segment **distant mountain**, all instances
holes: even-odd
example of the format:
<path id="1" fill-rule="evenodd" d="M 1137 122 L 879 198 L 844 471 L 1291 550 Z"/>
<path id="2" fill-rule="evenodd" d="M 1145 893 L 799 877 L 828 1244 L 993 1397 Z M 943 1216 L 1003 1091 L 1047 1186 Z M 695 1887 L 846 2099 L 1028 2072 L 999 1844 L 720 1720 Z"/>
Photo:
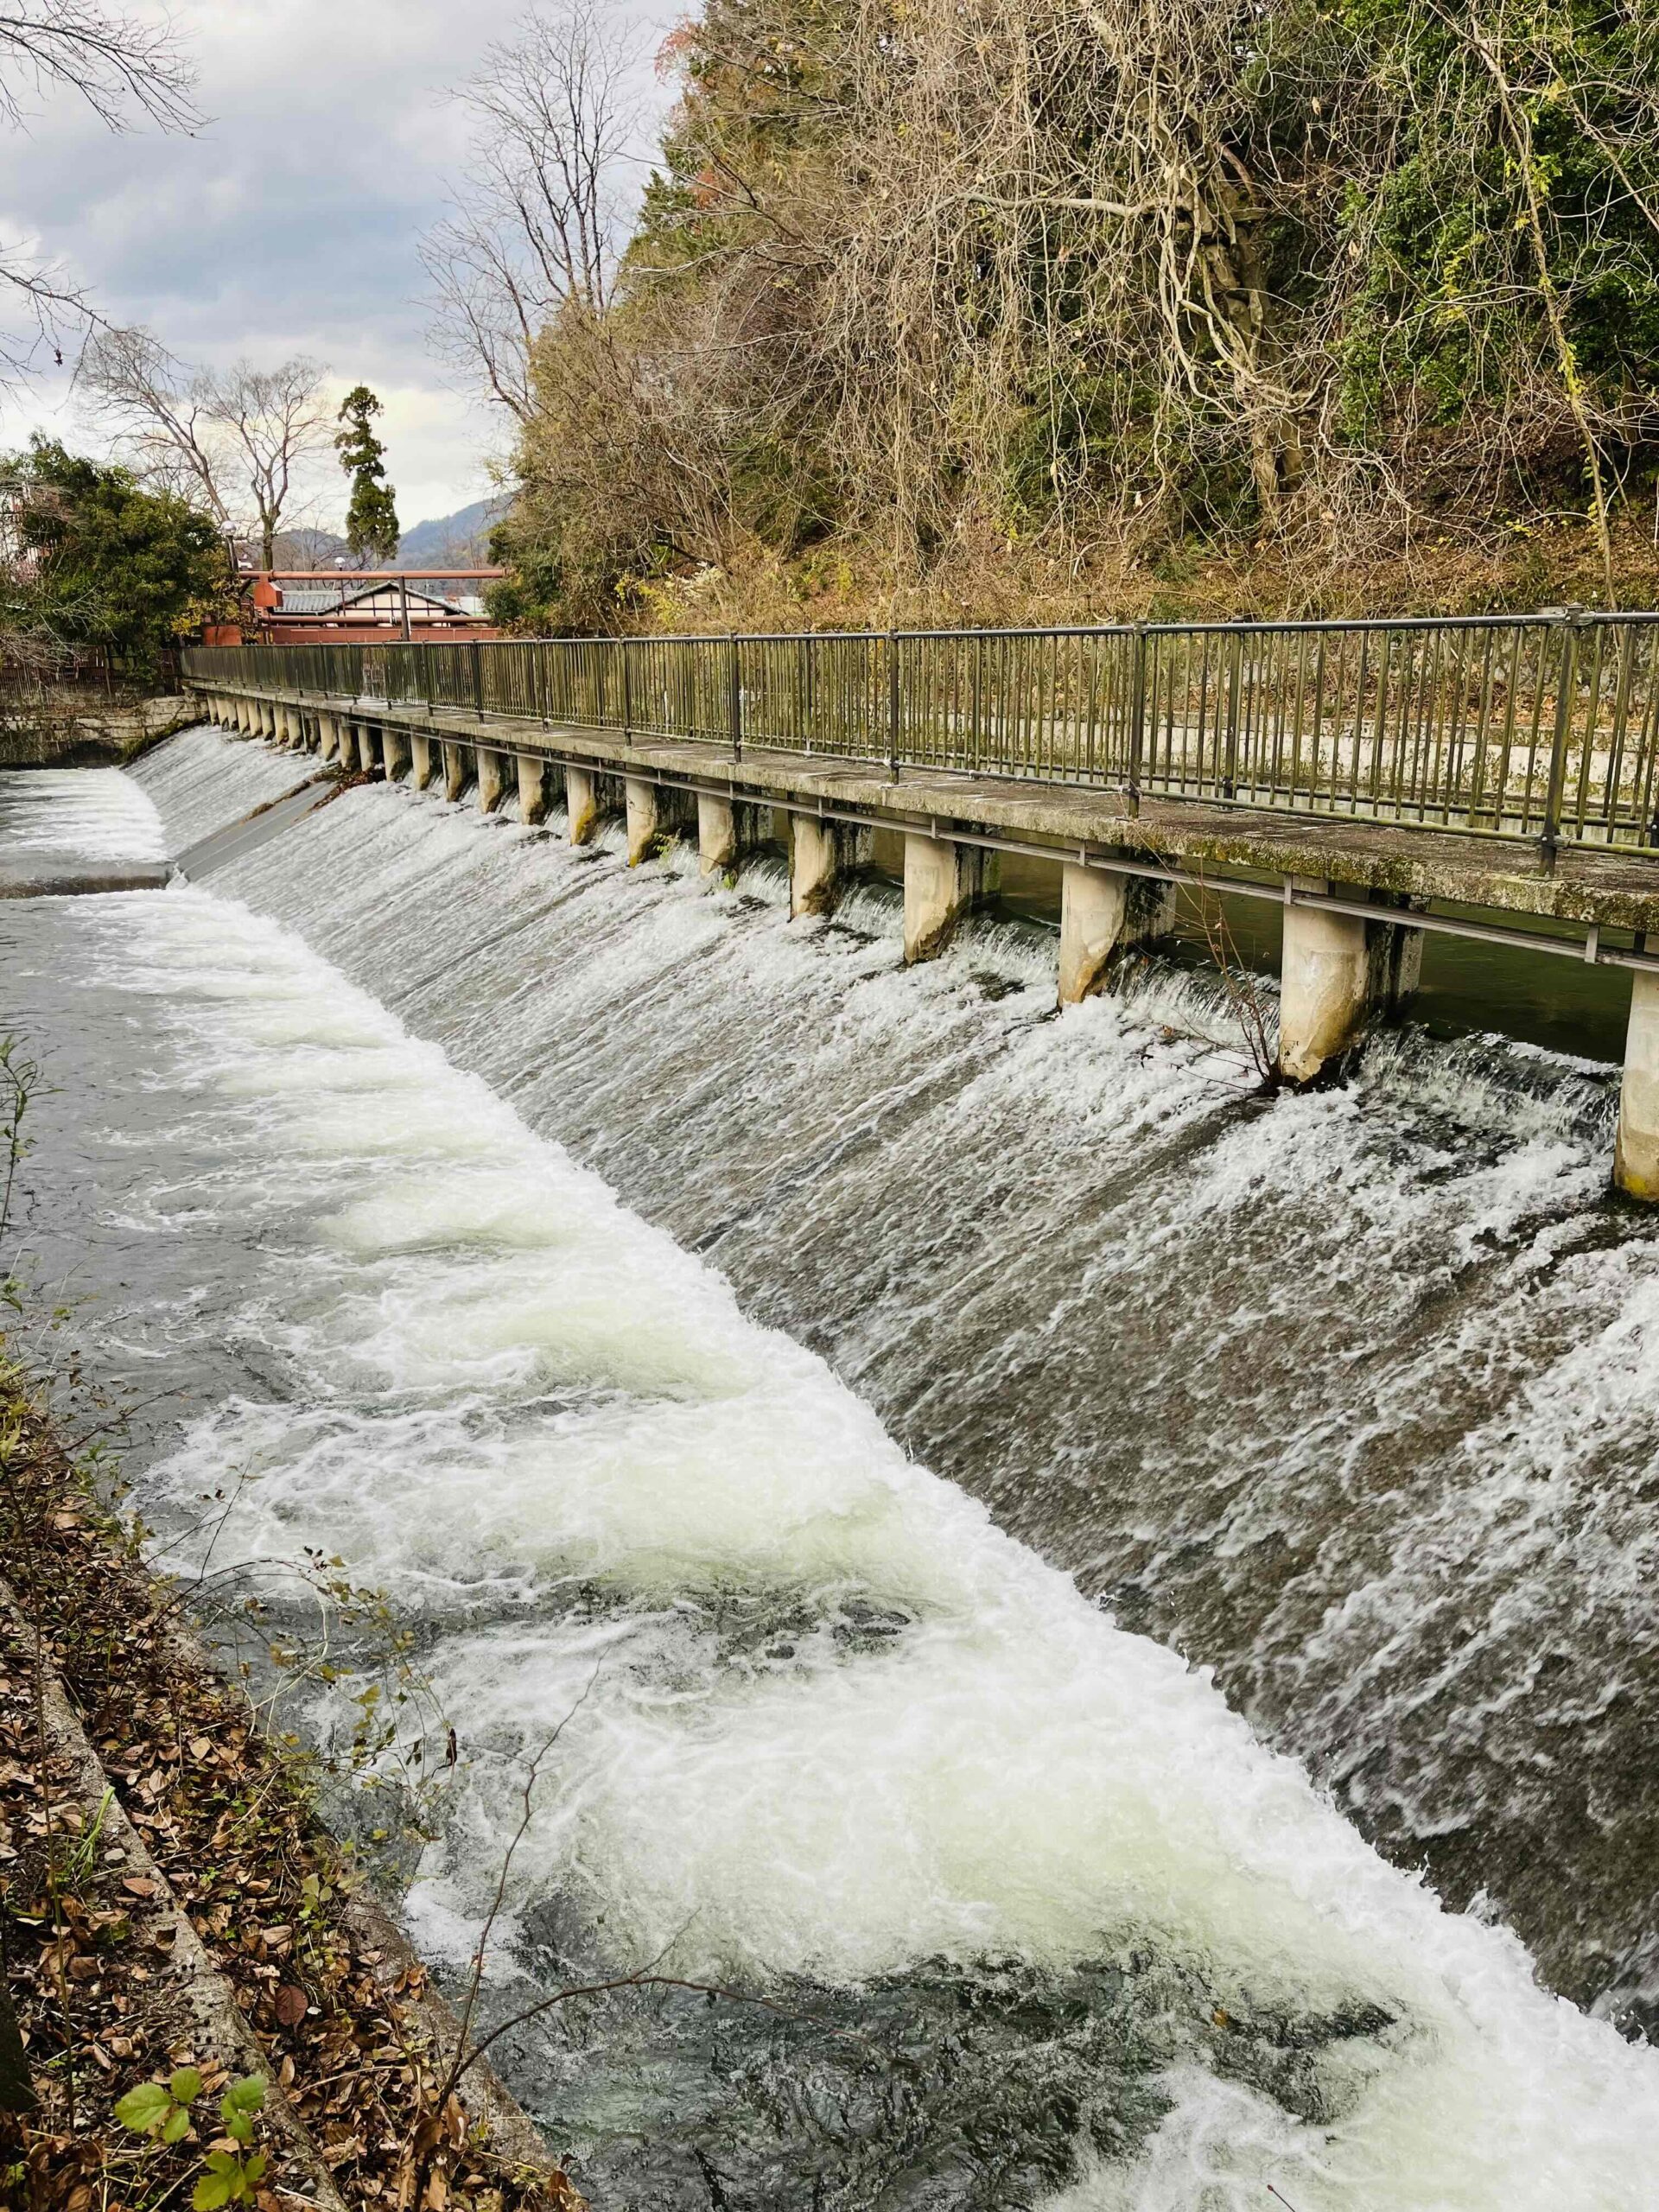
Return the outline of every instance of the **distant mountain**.
<path id="1" fill-rule="evenodd" d="M 488 532 L 511 503 L 502 494 L 492 494 L 445 517 L 421 522 L 404 533 L 399 542 L 399 564 L 416 568 L 435 568 L 449 563 L 469 567 L 486 564 Z"/>

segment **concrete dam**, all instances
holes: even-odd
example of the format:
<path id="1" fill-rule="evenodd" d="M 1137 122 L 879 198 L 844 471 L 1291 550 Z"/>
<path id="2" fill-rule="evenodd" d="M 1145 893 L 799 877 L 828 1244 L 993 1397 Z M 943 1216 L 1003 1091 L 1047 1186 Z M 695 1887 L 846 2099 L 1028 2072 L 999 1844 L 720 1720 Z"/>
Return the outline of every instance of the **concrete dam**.
<path id="1" fill-rule="evenodd" d="M 1640 998 L 1627 1046 L 1626 970 L 1649 988 L 1641 854 L 1439 846 L 1391 882 L 1352 823 L 1180 849 L 1148 787 L 1129 843 L 1016 818 L 1019 794 L 744 752 L 720 779 L 690 745 L 226 677 L 195 677 L 214 716 L 118 772 L 0 779 L 0 858 L 50 855 L 48 893 L 0 901 L 1 1025 L 28 1035 L 51 1076 L 27 1174 L 28 1232 L 93 1370 L 139 1400 L 130 1470 L 159 1559 L 212 1590 L 224 1637 L 246 1592 L 301 1632 L 315 1602 L 286 1564 L 317 1553 L 379 1592 L 413 1640 L 419 1685 L 367 1760 L 380 1789 L 345 1803 L 426 1955 L 460 1975 L 490 1914 L 485 2021 L 648 1964 L 728 1993 L 624 1987 L 512 2029 L 491 2052 L 599 2206 L 1186 2212 L 1288 2202 L 1300 2212 L 1645 2206 L 1659 2146 L 1654 1538 L 1659 1217 L 1609 1192 L 1622 1096 L 1632 1187 L 1646 1128 Z M 1281 981 L 1219 974 L 1190 912 L 1171 938 L 1170 883 L 1286 931 Z M 295 1707 L 315 1742 L 350 1744 L 370 1663 L 346 1627 Z M 1452 973 L 1451 955 L 1562 977 L 1555 1000 L 1510 1020 L 1490 965 Z M 156 886 L 60 895 L 69 857 Z M 1270 1095 L 1248 1019 L 1289 1085 Z"/>

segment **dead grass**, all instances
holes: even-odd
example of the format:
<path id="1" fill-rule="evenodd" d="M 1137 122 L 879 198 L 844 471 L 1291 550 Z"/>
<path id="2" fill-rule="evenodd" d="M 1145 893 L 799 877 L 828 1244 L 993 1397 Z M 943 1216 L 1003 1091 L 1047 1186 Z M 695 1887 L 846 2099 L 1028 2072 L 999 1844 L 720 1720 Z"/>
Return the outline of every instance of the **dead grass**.
<path id="1" fill-rule="evenodd" d="M 1487 531 L 1426 532 L 1408 545 L 1293 550 L 1281 542 L 1217 550 L 1187 544 L 1152 555 L 1128 542 L 1101 543 L 1068 554 L 1036 540 L 1020 542 L 969 533 L 946 549 L 926 575 L 894 577 L 879 546 L 836 537 L 787 563 L 753 545 L 734 550 L 727 567 L 711 566 L 641 588 L 633 602 L 634 626 L 642 632 L 1050 626 L 1130 620 L 1195 621 L 1526 612 L 1571 601 L 1596 606 L 1604 600 L 1595 540 L 1581 522 L 1566 520 Z M 1614 535 L 1618 604 L 1643 609 L 1659 604 L 1659 549 L 1646 529 L 1627 517 Z"/>

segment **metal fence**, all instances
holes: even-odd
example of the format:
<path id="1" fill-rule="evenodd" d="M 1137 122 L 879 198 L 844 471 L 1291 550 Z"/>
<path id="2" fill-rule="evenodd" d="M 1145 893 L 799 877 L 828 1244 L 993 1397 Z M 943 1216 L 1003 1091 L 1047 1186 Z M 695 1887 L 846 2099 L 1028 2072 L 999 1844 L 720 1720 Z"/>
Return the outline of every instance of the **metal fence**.
<path id="1" fill-rule="evenodd" d="M 186 655 L 186 674 L 201 682 L 366 703 L 417 705 L 664 739 L 877 761 L 894 776 L 909 768 L 1027 778 L 1233 805 L 1395 822 L 1509 839 L 1659 846 L 1659 614 L 1597 615 L 1572 610 L 1528 616 L 1324 623 L 1135 625 L 1073 630 L 868 633 L 200 648 Z"/>

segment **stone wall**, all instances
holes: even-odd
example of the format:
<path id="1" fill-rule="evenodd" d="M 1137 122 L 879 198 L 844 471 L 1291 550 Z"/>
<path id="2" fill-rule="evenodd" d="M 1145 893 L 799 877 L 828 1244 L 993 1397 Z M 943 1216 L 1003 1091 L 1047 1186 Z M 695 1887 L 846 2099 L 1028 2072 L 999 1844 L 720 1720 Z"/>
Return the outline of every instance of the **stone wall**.
<path id="1" fill-rule="evenodd" d="M 117 766 L 164 737 L 201 719 L 200 710 L 190 699 L 176 696 L 99 705 L 90 710 L 84 698 L 60 701 L 49 695 L 37 706 L 11 704 L 0 709 L 0 769 L 58 768 Z"/>

